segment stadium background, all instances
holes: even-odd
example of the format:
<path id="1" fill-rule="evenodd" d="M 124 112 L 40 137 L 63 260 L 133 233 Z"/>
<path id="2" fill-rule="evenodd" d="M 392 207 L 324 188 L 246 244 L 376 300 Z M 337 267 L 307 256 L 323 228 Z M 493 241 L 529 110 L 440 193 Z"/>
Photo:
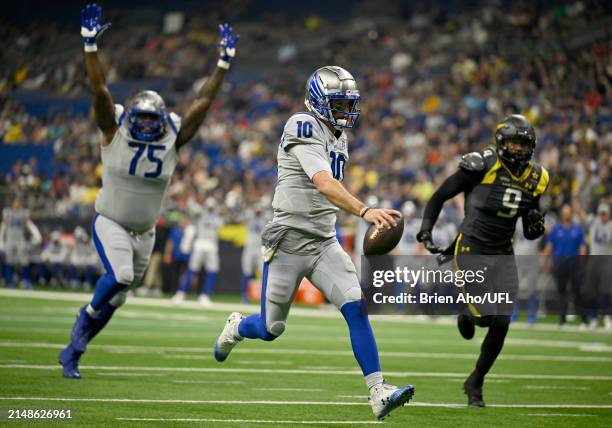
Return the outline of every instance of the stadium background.
<path id="1" fill-rule="evenodd" d="M 167 194 L 164 211 L 158 225 L 158 250 L 163 251 L 166 232 L 182 214 L 193 215 L 207 196 L 215 197 L 227 224 L 221 235 L 221 270 L 217 293 L 239 291 L 239 257 L 244 236 L 243 215 L 245 208 L 272 194 L 275 178 L 275 152 L 284 121 L 293 111 L 303 110 L 304 81 L 313 70 L 325 64 L 340 64 L 355 74 L 362 93 L 362 116 L 353 136 L 346 185 L 363 199 L 374 194 L 382 205 L 398 208 L 412 200 L 420 211 L 438 184 L 456 168 L 459 155 L 489 145 L 496 122 L 507 113 L 523 113 L 535 124 L 538 140 L 535 157 L 551 172 L 549 222 L 553 224 L 563 203 L 572 204 L 575 220 L 586 229 L 600 202 L 609 201 L 612 184 L 610 176 L 612 62 L 610 31 L 612 23 L 610 4 L 604 1 L 480 1 L 386 2 L 331 2 L 183 1 L 155 4 L 139 1 L 103 1 L 104 15 L 114 26 L 103 36 L 100 53 L 114 101 L 122 103 L 141 88 L 159 90 L 172 111 L 183 112 L 214 63 L 217 23 L 230 21 L 241 36 L 237 61 L 195 141 L 181 151 L 179 164 Z M 14 196 L 21 197 L 46 241 L 54 229 L 69 237 L 77 224 L 89 227 L 101 175 L 98 136 L 92 115 L 78 26 L 81 2 L 69 1 L 50 7 L 43 1 L 22 1 L 8 4 L 1 15 L 0 86 L 0 206 L 7 207 Z M 339 225 L 349 251 L 356 226 L 355 219 L 341 214 Z M 445 212 L 447 221 L 458 224 L 463 207 L 460 197 Z M 165 292 L 173 292 L 177 286 L 162 262 Z"/>

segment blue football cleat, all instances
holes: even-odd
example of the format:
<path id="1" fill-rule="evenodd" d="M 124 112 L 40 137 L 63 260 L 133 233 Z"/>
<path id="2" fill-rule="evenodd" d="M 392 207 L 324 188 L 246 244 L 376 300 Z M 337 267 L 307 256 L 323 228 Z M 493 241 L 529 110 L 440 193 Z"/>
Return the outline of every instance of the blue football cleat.
<path id="1" fill-rule="evenodd" d="M 84 306 L 79 311 L 76 318 L 76 321 L 71 333 L 71 345 L 76 352 L 84 353 L 86 349 L 96 322 L 96 319 L 89 314 Z"/>
<path id="2" fill-rule="evenodd" d="M 389 413 L 398 407 L 403 406 L 414 396 L 414 387 L 411 385 L 406 385 L 402 387 L 396 387 L 387 383 L 383 383 L 375 386 L 370 391 L 371 395 L 369 399 L 374 414 L 379 420 L 383 420 Z"/>
<path id="3" fill-rule="evenodd" d="M 76 379 L 80 379 L 81 377 L 78 366 L 79 360 L 82 354 L 73 348 L 72 344 L 70 344 L 58 355 L 59 362 L 63 367 L 63 375 L 65 378 Z"/>

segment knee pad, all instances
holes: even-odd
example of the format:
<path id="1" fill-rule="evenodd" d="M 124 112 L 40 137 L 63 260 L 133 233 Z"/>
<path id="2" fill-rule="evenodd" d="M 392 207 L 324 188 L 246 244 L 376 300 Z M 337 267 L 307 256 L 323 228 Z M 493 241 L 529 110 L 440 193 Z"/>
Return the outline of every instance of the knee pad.
<path id="1" fill-rule="evenodd" d="M 123 285 L 127 285 L 127 286 L 131 285 L 134 279 L 134 272 L 131 266 L 126 265 L 119 268 L 115 275 L 115 279 L 117 283 Z"/>
<path id="2" fill-rule="evenodd" d="M 286 325 L 287 324 L 283 321 L 278 321 L 271 323 L 270 327 L 266 329 L 269 334 L 272 338 L 267 340 L 273 340 L 280 336 L 284 332 Z"/>
<path id="3" fill-rule="evenodd" d="M 126 292 L 122 291 L 118 293 L 109 301 L 110 304 L 116 308 L 120 307 L 126 302 L 127 296 Z"/>

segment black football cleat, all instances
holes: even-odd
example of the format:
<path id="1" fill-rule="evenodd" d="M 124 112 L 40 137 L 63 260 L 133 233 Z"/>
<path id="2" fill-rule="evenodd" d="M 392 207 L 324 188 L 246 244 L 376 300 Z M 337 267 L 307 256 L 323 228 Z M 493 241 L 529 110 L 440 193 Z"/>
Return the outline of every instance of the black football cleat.
<path id="1" fill-rule="evenodd" d="M 473 372 L 466 380 L 463 386 L 464 392 L 468 397 L 468 407 L 485 407 L 485 403 L 483 399 L 482 390 L 482 383 L 477 381 L 476 377 Z"/>
<path id="2" fill-rule="evenodd" d="M 457 327 L 461 335 L 464 339 L 469 340 L 473 338 L 475 334 L 475 326 L 472 317 L 469 315 L 463 314 L 459 314 L 457 320 Z"/>

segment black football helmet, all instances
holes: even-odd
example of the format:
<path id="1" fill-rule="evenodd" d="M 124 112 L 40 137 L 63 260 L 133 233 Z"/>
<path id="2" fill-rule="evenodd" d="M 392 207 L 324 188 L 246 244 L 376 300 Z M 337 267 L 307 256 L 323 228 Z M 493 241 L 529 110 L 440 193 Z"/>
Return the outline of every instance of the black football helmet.
<path id="1" fill-rule="evenodd" d="M 531 124 L 524 116 L 518 114 L 514 114 L 507 117 L 497 125 L 495 136 L 496 150 L 499 157 L 511 168 L 521 170 L 525 167 L 532 158 L 536 144 L 536 136 L 534 128 Z M 514 142 L 512 149 L 508 145 Z M 516 149 L 520 147 L 520 151 Z"/>

